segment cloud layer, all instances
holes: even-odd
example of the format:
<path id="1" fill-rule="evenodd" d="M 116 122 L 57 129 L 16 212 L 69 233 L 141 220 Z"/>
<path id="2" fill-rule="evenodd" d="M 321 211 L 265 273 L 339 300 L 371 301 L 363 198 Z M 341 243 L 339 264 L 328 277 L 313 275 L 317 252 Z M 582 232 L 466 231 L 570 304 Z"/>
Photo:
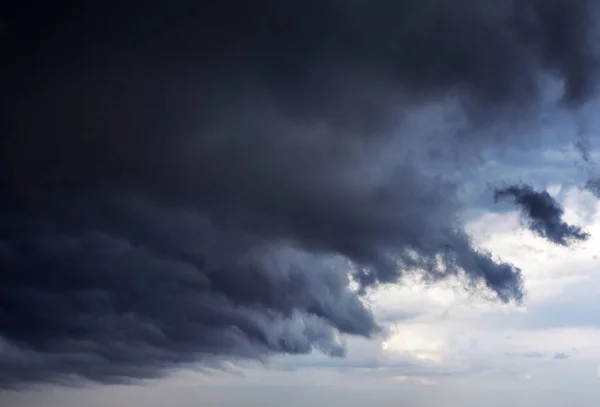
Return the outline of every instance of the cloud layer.
<path id="1" fill-rule="evenodd" d="M 527 185 L 514 185 L 503 188 L 499 188 L 495 190 L 495 198 L 497 202 L 508 199 L 512 201 L 521 208 L 522 215 L 526 224 L 531 231 L 538 235 L 551 241 L 556 244 L 566 246 L 573 241 L 583 241 L 588 239 L 589 235 L 578 226 L 570 225 L 563 221 L 564 210 L 558 202 L 546 191 L 539 192 Z"/>
<path id="2" fill-rule="evenodd" d="M 13 5 L 4 13 L 8 28 L 1 44 L 13 64 L 2 68 L 2 115 L 0 237 L 0 386 L 67 379 L 75 374 L 101 383 L 157 376 L 179 366 L 197 362 L 213 364 L 228 358 L 262 358 L 277 353 L 307 353 L 316 348 L 334 357 L 346 352 L 340 334 L 373 336 L 379 328 L 360 296 L 376 285 L 395 283 L 406 271 L 418 271 L 428 281 L 461 274 L 468 290 L 487 289 L 504 301 L 522 299 L 521 270 L 474 247 L 461 222 L 457 190 L 462 180 L 446 176 L 456 160 L 455 151 L 474 153 L 520 139 L 478 130 L 491 123 L 535 119 L 546 75 L 564 82 L 563 100 L 568 107 L 583 102 L 595 86 L 596 61 L 591 48 L 596 1 L 440 1 L 229 1 L 166 5 L 161 2 L 104 2 L 96 6 Z M 461 133 L 449 129 L 440 135 L 410 128 L 407 117 L 424 106 L 451 100 L 467 122 Z"/>

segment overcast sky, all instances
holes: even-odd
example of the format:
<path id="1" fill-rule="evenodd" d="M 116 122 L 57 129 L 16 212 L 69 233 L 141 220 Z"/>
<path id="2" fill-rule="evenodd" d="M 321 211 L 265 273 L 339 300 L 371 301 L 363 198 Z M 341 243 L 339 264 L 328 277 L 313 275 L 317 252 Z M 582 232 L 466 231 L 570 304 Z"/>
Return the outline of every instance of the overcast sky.
<path id="1" fill-rule="evenodd" d="M 286 2 L 228 0 L 223 3 L 100 2 L 73 8 L 39 3 L 34 9 L 16 5 L 1 10 L 0 46 L 11 62 L 1 68 L 0 223 L 0 403 L 1 407 L 160 406 L 418 406 L 435 407 L 600 405 L 600 129 L 596 35 L 597 0 L 456 1 L 450 6 L 438 0 L 350 2 L 334 0 Z"/>

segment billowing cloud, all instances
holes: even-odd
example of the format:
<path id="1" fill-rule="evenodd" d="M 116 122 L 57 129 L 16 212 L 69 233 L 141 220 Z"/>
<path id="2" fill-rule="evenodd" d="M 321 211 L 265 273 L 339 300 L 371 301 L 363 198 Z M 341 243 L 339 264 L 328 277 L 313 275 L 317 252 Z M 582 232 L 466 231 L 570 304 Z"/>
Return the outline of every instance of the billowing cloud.
<path id="1" fill-rule="evenodd" d="M 460 275 L 468 289 L 490 291 L 503 301 L 520 300 L 523 294 L 520 270 L 475 247 L 463 227 L 453 168 L 459 150 L 460 159 L 519 139 L 481 130 L 489 124 L 534 119 L 548 75 L 564 83 L 563 103 L 575 108 L 595 87 L 596 61 L 591 48 L 596 2 L 563 0 L 411 1 L 225 1 L 215 2 L 105 2 L 64 7 L 46 2 L 21 2 L 3 12 L 9 30 L 1 44 L 7 64 L 2 67 L 2 143 L 0 147 L 0 386 L 67 380 L 76 375 L 101 382 L 154 377 L 191 363 L 217 364 L 222 360 L 240 358 L 262 359 L 276 353 L 305 353 L 318 349 L 332 356 L 344 356 L 343 334 L 373 336 L 379 327 L 360 296 L 376 285 L 396 283 L 406 271 L 419 272 L 427 281 Z M 463 132 L 449 127 L 440 132 L 409 128 L 408 113 L 445 103 L 459 108 Z"/>
<path id="2" fill-rule="evenodd" d="M 523 219 L 529 229 L 536 234 L 553 242 L 560 245 L 566 246 L 572 241 L 580 241 L 587 240 L 589 235 L 578 226 L 570 225 L 563 221 L 564 210 L 558 202 L 546 191 L 537 191 L 527 185 L 514 185 L 495 190 L 495 197 L 496 201 L 511 200 L 521 208 Z"/>

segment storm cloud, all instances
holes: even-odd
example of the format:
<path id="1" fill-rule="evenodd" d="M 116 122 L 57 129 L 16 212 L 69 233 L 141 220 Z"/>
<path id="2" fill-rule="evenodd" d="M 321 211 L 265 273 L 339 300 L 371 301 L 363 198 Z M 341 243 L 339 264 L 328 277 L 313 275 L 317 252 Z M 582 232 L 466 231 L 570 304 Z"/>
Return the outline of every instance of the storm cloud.
<path id="1" fill-rule="evenodd" d="M 563 221 L 564 210 L 560 204 L 546 191 L 537 191 L 527 185 L 515 185 L 502 188 L 496 189 L 495 194 L 495 198 L 496 202 L 507 200 L 512 201 L 520 207 L 523 221 L 532 232 L 558 245 L 567 246 L 574 241 L 583 241 L 589 239 L 589 234 L 584 231 L 578 226 L 570 225 Z"/>
<path id="2" fill-rule="evenodd" d="M 563 105 L 575 109 L 595 91 L 597 61 L 593 48 L 596 1 L 545 0 L 505 1 L 379 0 L 235 1 L 194 2 L 19 2 L 5 7 L 1 47 L 7 62 L 1 69 L 0 230 L 0 387 L 39 382 L 64 382 L 76 377 L 107 383 L 155 377 L 192 364 L 216 366 L 225 359 L 265 359 L 274 354 L 320 351 L 332 356 L 344 356 L 344 335 L 374 336 L 380 330 L 362 295 L 378 285 L 397 283 L 407 271 L 432 281 L 459 275 L 468 290 L 493 292 L 501 301 L 520 301 L 523 295 L 521 271 L 474 246 L 464 227 L 457 191 L 462 181 L 456 167 L 483 150 L 494 150 L 508 142 L 519 143 L 522 136 L 484 130 L 493 124 L 535 121 L 544 84 L 550 79 L 564 84 Z M 461 132 L 451 125 L 438 133 L 410 125 L 413 114 L 438 106 L 453 106 Z M 549 224 L 563 213 L 550 204 L 546 219 L 532 215 L 541 233 L 557 242 L 579 231 Z M 516 199 L 526 190 L 507 191 Z"/>

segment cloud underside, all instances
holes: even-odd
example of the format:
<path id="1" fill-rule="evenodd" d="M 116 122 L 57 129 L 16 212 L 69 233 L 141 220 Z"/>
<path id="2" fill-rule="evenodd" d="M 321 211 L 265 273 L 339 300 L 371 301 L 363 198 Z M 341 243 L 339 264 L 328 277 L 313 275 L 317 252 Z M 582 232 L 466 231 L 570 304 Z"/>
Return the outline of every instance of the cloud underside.
<path id="1" fill-rule="evenodd" d="M 10 28 L 5 53 L 15 64 L 2 68 L 4 118 L 9 124 L 2 138 L 0 187 L 0 387 L 62 380 L 75 376 L 105 383 L 157 376 L 195 362 L 214 365 L 232 358 L 261 359 L 277 353 L 307 353 L 316 348 L 332 356 L 344 356 L 343 334 L 371 337 L 379 327 L 361 297 L 376 285 L 397 283 L 405 272 L 417 272 L 429 282 L 460 275 L 467 289 L 492 291 L 502 301 L 520 300 L 523 294 L 520 269 L 474 247 L 463 226 L 457 192 L 464 180 L 446 177 L 456 163 L 456 149 L 474 154 L 518 139 L 474 131 L 494 122 L 533 117 L 540 101 L 542 77 L 548 74 L 565 83 L 562 101 L 572 107 L 584 101 L 595 84 L 595 65 L 589 46 L 595 1 L 454 1 L 369 1 L 227 1 L 184 5 L 105 3 L 95 8 L 13 7 L 5 17 Z M 469 131 L 424 137 L 421 132 L 407 131 L 406 116 L 416 108 L 451 96 L 460 106 Z"/>

